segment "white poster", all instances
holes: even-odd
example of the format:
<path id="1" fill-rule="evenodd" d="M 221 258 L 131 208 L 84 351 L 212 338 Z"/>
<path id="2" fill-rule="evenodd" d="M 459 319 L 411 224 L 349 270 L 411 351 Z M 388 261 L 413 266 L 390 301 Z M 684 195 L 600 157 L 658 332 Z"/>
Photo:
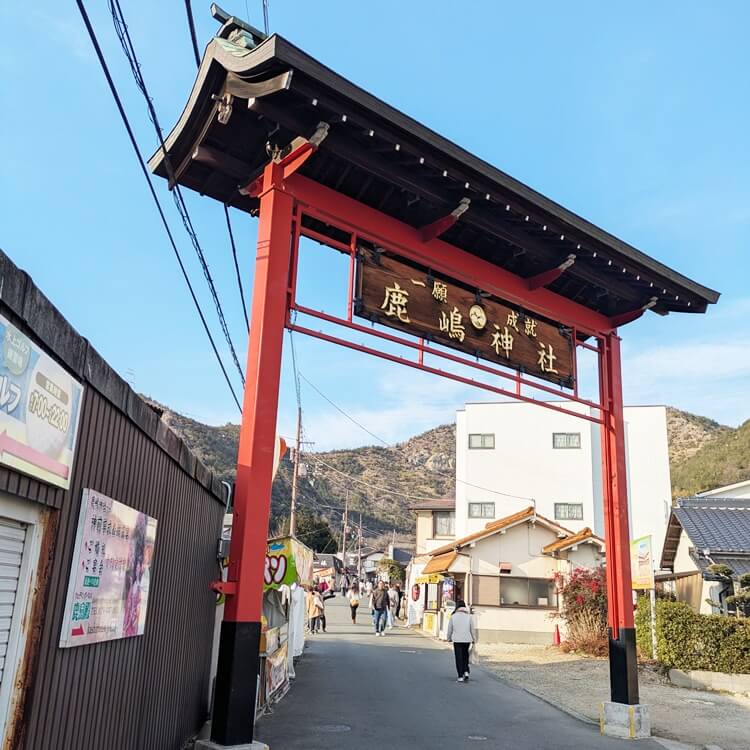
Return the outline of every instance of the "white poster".
<path id="1" fill-rule="evenodd" d="M 91 489 L 84 489 L 68 589 L 60 646 L 69 647 L 140 635 L 144 634 L 157 520 Z"/>

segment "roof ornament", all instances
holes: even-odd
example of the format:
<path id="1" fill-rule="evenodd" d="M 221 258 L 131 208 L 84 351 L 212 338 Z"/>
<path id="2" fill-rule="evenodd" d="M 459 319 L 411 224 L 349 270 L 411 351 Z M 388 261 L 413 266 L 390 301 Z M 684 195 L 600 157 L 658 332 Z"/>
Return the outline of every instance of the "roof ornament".
<path id="1" fill-rule="evenodd" d="M 217 104 L 217 118 L 219 123 L 226 125 L 231 117 L 232 113 L 232 108 L 234 97 L 227 92 L 220 96 L 215 94 L 211 97 Z"/>

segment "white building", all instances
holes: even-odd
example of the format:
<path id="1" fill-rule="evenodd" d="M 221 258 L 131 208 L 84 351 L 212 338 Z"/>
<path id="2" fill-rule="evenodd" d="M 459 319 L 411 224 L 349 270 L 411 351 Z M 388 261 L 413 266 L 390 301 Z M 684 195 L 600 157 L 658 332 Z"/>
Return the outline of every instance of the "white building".
<path id="1" fill-rule="evenodd" d="M 741 482 L 696 494 L 696 497 L 707 498 L 722 498 L 745 499 L 750 499 L 750 480 L 746 480 Z"/>
<path id="2" fill-rule="evenodd" d="M 533 500 L 538 513 L 576 532 L 588 526 L 599 536 L 604 536 L 601 466 L 601 440 L 599 426 L 592 422 L 535 405 L 515 402 L 467 403 L 456 415 L 456 482 L 455 535 L 460 538 L 484 529 L 488 523 L 523 509 Z M 671 503 L 671 491 L 665 406 L 635 406 L 624 409 L 630 527 L 631 539 L 651 534 L 655 561 L 660 559 Z M 589 406 L 561 400 L 558 404 L 573 412 L 590 415 Z"/>

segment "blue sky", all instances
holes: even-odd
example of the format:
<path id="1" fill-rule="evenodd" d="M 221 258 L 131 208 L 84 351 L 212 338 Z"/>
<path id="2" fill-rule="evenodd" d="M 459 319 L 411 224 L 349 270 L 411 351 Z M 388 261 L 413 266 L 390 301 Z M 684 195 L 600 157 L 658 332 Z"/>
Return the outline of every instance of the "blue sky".
<path id="1" fill-rule="evenodd" d="M 601 3 L 325 2 L 307 10 L 305 3 L 270 0 L 271 28 L 343 75 L 557 201 L 687 275 L 722 292 L 720 303 L 705 316 L 647 316 L 622 330 L 626 403 L 667 403 L 735 425 L 750 417 L 750 295 L 748 291 L 750 210 L 750 99 L 746 96 L 750 54 L 745 37 L 750 17 L 747 3 L 634 2 L 617 9 Z M 237 420 L 238 414 L 210 352 L 74 5 L 41 0 L 19 14 L 17 4 L 0 7 L 3 167 L 0 173 L 0 245 L 135 388 L 211 424 Z M 296 345 L 300 368 L 311 381 L 374 432 L 391 442 L 449 420 L 464 401 L 486 399 L 489 394 L 298 337 Z M 196 74 L 182 1 L 148 3 L 121 0 L 162 125 L 170 128 L 181 110 Z M 189 193 L 187 199 L 243 362 L 246 338 L 221 205 Z M 156 141 L 101 2 L 88 8 L 144 152 L 151 154 Z M 303 383 L 306 435 L 321 449 L 373 442 Z M 301 283 L 311 302 L 342 291 L 340 262 L 318 247 Z M 199 267 L 162 182 L 157 187 L 216 336 L 221 335 Z M 256 220 L 235 214 L 234 221 L 247 288 L 251 286 Z M 293 435 L 295 401 L 287 346 L 281 395 L 280 431 Z M 217 28 L 205 2 L 193 4 L 201 46 Z M 260 27 L 260 0 L 223 4 Z"/>

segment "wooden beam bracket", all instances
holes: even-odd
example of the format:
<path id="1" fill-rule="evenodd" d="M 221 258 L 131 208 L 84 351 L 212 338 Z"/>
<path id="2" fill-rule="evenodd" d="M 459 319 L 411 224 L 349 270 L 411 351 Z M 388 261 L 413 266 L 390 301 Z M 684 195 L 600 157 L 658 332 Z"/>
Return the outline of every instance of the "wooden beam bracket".
<path id="1" fill-rule="evenodd" d="M 459 217 L 469 209 L 471 201 L 468 197 L 463 197 L 460 201 L 457 207 L 446 216 L 442 217 L 420 229 L 421 238 L 423 242 L 427 242 L 438 237 L 455 224 Z"/>
<path id="2" fill-rule="evenodd" d="M 610 318 L 613 329 L 621 326 L 639 319 L 647 310 L 652 308 L 658 303 L 658 298 L 653 295 L 647 303 L 638 308 Z"/>
<path id="3" fill-rule="evenodd" d="M 576 254 L 569 254 L 565 261 L 564 261 L 557 266 L 527 279 L 528 288 L 533 291 L 542 287 L 546 287 L 558 278 L 569 268 L 574 265 L 576 258 Z"/>

